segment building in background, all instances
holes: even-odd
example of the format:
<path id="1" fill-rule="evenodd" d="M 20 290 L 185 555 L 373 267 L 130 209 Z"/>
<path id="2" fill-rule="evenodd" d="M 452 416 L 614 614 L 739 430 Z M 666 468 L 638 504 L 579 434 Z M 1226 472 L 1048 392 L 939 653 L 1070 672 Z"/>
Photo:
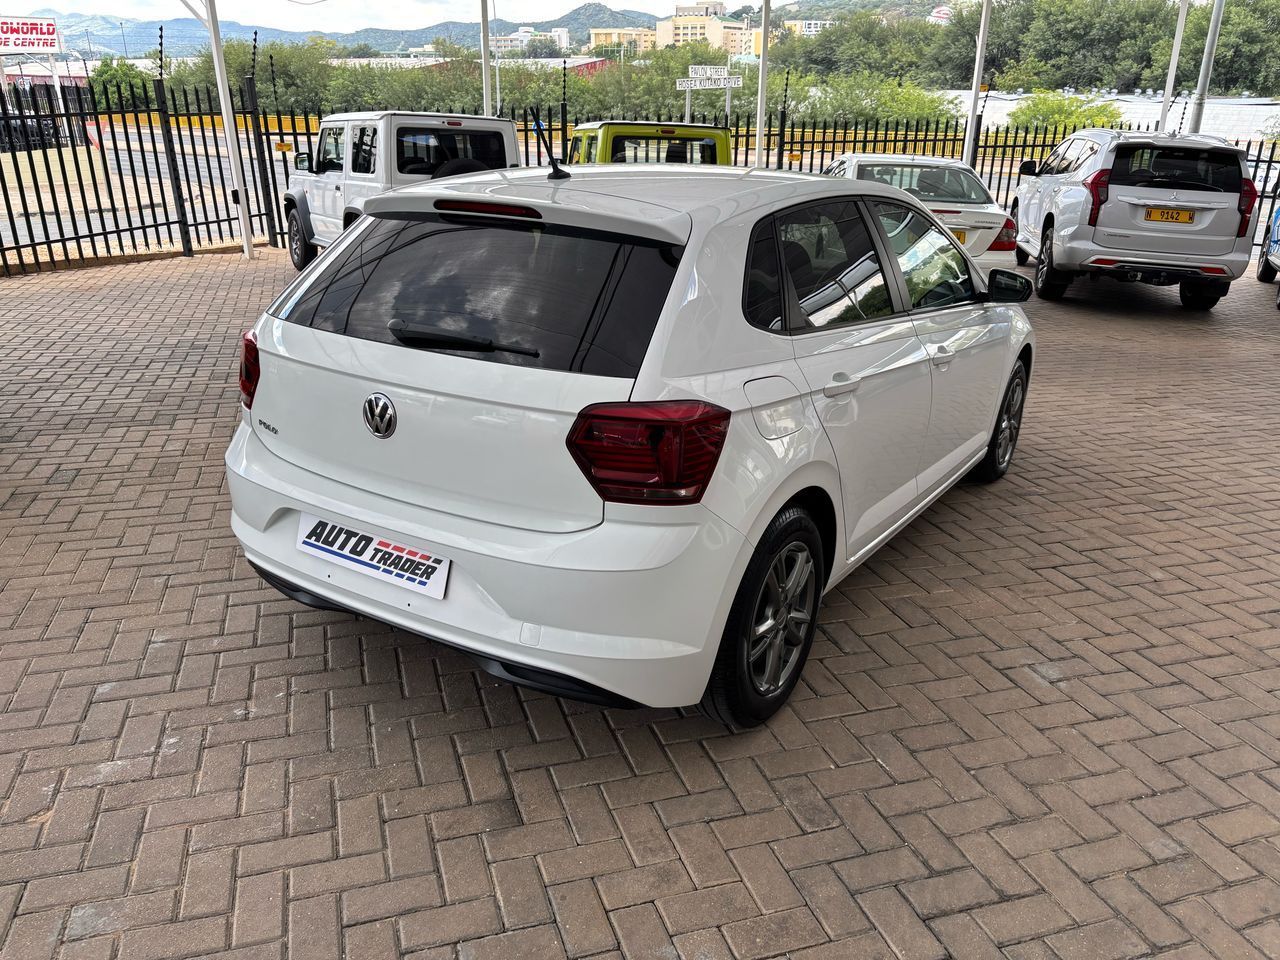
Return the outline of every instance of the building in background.
<path id="1" fill-rule="evenodd" d="M 705 42 L 715 49 L 722 50 L 731 55 L 750 54 L 752 47 L 752 31 L 747 23 L 728 17 L 725 13 L 725 4 L 717 2 L 694 5 L 677 5 L 675 15 L 658 21 L 656 25 L 656 47 L 677 46 L 694 42 Z"/>
<path id="2" fill-rule="evenodd" d="M 657 30 L 647 28 L 623 27 L 621 28 L 590 28 L 589 48 L 594 49 L 598 47 L 625 47 L 631 54 L 655 49 Z"/>
<path id="3" fill-rule="evenodd" d="M 816 36 L 826 29 L 834 25 L 834 20 L 818 20 L 790 19 L 783 21 L 783 28 L 793 34 L 805 37 L 812 37 Z M 752 56 L 759 57 L 762 45 L 762 30 L 757 26 L 751 32 L 751 43 L 750 52 Z M 775 40 L 778 34 L 774 31 Z"/>
<path id="4" fill-rule="evenodd" d="M 541 32 L 530 26 L 522 26 L 509 35 L 490 37 L 490 43 L 493 51 L 499 55 L 524 51 L 533 39 L 549 39 L 556 43 L 557 47 L 562 50 L 568 49 L 570 41 L 569 31 L 565 28 L 554 28 L 547 32 Z"/>

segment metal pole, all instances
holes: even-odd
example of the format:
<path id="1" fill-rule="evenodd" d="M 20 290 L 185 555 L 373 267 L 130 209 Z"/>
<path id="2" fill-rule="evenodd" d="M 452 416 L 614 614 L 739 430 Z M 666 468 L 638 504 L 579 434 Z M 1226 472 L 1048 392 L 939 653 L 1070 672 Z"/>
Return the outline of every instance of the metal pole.
<path id="1" fill-rule="evenodd" d="M 1167 79 L 1158 128 L 1162 132 L 1166 130 L 1167 117 L 1171 106 L 1185 25 L 1190 4 L 1190 0 L 1181 0 L 1173 42 Z"/>
<path id="2" fill-rule="evenodd" d="M 767 78 L 767 61 L 769 38 L 771 6 L 770 0 L 763 0 L 761 15 L 762 40 L 759 67 L 756 119 L 756 137 L 753 164 L 756 168 L 763 168 L 765 160 L 765 145 L 762 141 L 762 132 L 766 130 Z"/>
<path id="3" fill-rule="evenodd" d="M 1190 120 L 1188 124 L 1188 133 L 1200 133 L 1205 102 L 1212 73 L 1225 5 L 1225 0 L 1214 0 L 1197 86 L 1194 97 Z"/>
<path id="4" fill-rule="evenodd" d="M 725 93 L 725 125 L 728 126 L 728 118 L 730 114 L 731 104 L 732 88 L 726 84 Z M 726 62 L 727 73 L 731 72 L 732 64 L 732 53 L 727 53 Z"/>
<path id="5" fill-rule="evenodd" d="M 691 89 L 686 89 L 684 113 L 684 123 L 691 123 L 691 99 L 692 93 Z"/>
<path id="6" fill-rule="evenodd" d="M 232 100 L 226 69 L 215 0 L 205 0 L 207 20 L 224 131 L 224 139 L 232 170 L 233 184 L 236 191 L 238 213 L 245 259 L 253 260 L 253 240 L 249 209 L 249 201 Z"/>
<path id="7" fill-rule="evenodd" d="M 127 44 L 123 23 L 122 20 L 119 24 L 122 38 L 122 42 L 124 58 L 127 60 L 129 59 Z"/>
<path id="8" fill-rule="evenodd" d="M 977 123 L 979 100 L 985 63 L 985 57 L 992 4 L 992 0 L 983 0 L 971 90 L 970 107 L 966 126 L 962 157 L 968 158 L 976 147 L 977 139 Z"/>
<path id="9" fill-rule="evenodd" d="M 490 81 L 490 58 L 489 19 L 488 0 L 481 0 L 481 52 L 482 74 L 482 115 L 489 116 L 492 112 L 492 103 Z"/>

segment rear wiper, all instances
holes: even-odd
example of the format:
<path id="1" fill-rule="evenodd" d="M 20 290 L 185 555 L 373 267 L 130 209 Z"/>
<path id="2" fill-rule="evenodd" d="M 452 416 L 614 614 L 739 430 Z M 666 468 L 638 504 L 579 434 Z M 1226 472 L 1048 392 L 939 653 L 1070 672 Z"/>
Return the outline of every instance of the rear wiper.
<path id="1" fill-rule="evenodd" d="M 490 338 L 448 330 L 440 327 L 418 325 L 396 318 L 388 322 L 387 329 L 396 339 L 407 345 L 427 345 L 467 352 L 501 352 L 518 354 L 535 358 L 540 357 L 540 351 L 513 344 L 496 342 Z"/>

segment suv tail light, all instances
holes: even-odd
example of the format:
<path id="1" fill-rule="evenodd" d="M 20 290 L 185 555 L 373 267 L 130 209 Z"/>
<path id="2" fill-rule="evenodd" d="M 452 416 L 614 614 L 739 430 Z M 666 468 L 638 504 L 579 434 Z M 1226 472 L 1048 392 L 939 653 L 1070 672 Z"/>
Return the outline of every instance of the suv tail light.
<path id="1" fill-rule="evenodd" d="M 645 504 L 689 504 L 699 502 L 713 473 L 727 434 L 731 411 L 700 400 L 595 404 L 582 409 L 568 435 L 567 446 L 581 470 L 600 496 L 606 501 Z"/>
<path id="2" fill-rule="evenodd" d="M 1004 224 L 988 248 L 988 252 L 1012 251 L 1016 249 L 1016 225 L 1011 218 L 1006 218 Z"/>
<path id="3" fill-rule="evenodd" d="M 246 409 L 251 409 L 260 377 L 260 365 L 256 334 L 250 329 L 243 334 L 239 379 L 241 398 L 242 403 Z"/>
<path id="4" fill-rule="evenodd" d="M 1089 191 L 1092 201 L 1088 222 L 1090 226 L 1096 226 L 1101 208 L 1108 200 L 1110 170 L 1097 170 L 1084 180 L 1083 184 Z"/>
<path id="5" fill-rule="evenodd" d="M 1253 209 L 1258 197 L 1258 191 L 1252 179 L 1242 178 L 1238 209 L 1240 216 L 1237 237 L 1242 237 L 1246 236 Z"/>

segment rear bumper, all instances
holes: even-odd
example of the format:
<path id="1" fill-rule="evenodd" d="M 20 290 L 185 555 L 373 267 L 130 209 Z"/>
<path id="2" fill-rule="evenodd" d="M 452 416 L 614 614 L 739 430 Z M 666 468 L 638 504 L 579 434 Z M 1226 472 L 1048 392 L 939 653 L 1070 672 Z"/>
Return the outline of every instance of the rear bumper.
<path id="1" fill-rule="evenodd" d="M 597 527 L 573 533 L 549 534 L 484 523 L 378 497 L 301 469 L 271 454 L 244 424 L 237 430 L 226 456 L 233 529 L 249 562 L 283 593 L 310 605 L 353 611 L 475 654 L 489 672 L 561 695 L 602 702 L 631 702 L 652 706 L 682 706 L 697 702 L 704 690 L 733 594 L 751 551 L 743 536 L 702 506 L 663 508 L 658 523 L 609 516 Z M 433 601 L 388 580 L 375 579 L 297 549 L 299 514 L 304 511 L 394 538 L 399 537 L 452 560 L 445 598 Z"/>
<path id="2" fill-rule="evenodd" d="M 1093 240 L 1094 228 L 1083 226 L 1059 235 L 1054 250 L 1055 267 L 1066 270 L 1124 275 L 1129 278 L 1151 283 L 1171 283 L 1186 279 L 1214 279 L 1230 281 L 1246 274 L 1251 258 L 1251 240 L 1241 237 L 1230 252 L 1218 254 L 1181 254 L 1128 250 L 1123 248 L 1102 246 Z"/>
<path id="3" fill-rule="evenodd" d="M 974 262 L 980 269 L 984 277 L 992 269 L 1014 270 L 1017 265 L 1014 251 L 988 251 L 973 257 Z"/>

